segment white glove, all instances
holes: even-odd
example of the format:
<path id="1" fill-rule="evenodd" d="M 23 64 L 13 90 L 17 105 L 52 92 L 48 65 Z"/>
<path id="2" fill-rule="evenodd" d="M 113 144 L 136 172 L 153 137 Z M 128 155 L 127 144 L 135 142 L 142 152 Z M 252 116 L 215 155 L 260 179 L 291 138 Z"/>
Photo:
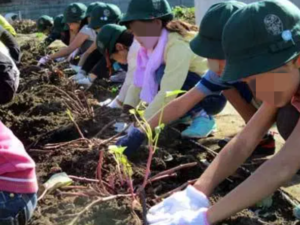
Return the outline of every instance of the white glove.
<path id="1" fill-rule="evenodd" d="M 120 109 L 123 107 L 118 103 L 117 99 L 119 98 L 117 96 L 115 99 L 108 104 L 107 103 L 107 107 L 112 108 L 116 108 Z"/>
<path id="2" fill-rule="evenodd" d="M 175 193 L 157 205 L 152 207 L 149 211 L 147 215 L 147 218 L 150 223 L 152 223 L 156 222 L 159 218 L 161 219 L 170 215 L 173 215 L 185 210 L 192 211 L 196 211 L 202 208 L 208 208 L 210 205 L 209 201 L 205 194 L 197 190 L 192 186 L 190 185 L 183 191 Z"/>
<path id="3" fill-rule="evenodd" d="M 43 57 L 39 60 L 38 65 L 39 66 L 47 64 L 51 59 L 49 55 L 47 55 Z"/>
<path id="4" fill-rule="evenodd" d="M 79 49 L 74 50 L 69 56 L 68 59 L 69 62 L 76 57 L 79 51 Z"/>
<path id="5" fill-rule="evenodd" d="M 169 215 L 163 219 L 159 220 L 159 218 L 158 217 L 156 222 L 154 222 L 148 221 L 150 225 L 209 225 L 209 223 L 207 220 L 207 208 L 202 208 L 196 211 L 189 210 L 179 211 L 172 215 Z"/>

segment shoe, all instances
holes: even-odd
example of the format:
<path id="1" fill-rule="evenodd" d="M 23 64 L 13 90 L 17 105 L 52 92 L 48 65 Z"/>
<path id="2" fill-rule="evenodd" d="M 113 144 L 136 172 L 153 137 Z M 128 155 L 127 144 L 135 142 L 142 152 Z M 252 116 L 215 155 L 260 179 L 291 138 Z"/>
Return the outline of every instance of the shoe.
<path id="1" fill-rule="evenodd" d="M 88 89 L 93 83 L 93 82 L 90 78 L 89 76 L 82 78 L 76 81 L 77 84 L 84 87 L 84 88 Z"/>
<path id="2" fill-rule="evenodd" d="M 70 77 L 69 79 L 75 81 L 75 82 L 86 77 L 86 72 L 82 70 L 81 70 L 75 75 Z"/>
<path id="3" fill-rule="evenodd" d="M 194 119 L 189 127 L 181 133 L 183 137 L 194 138 L 202 138 L 207 137 L 215 131 L 216 131 L 216 124 L 214 118 L 210 116 L 206 115 L 202 115 L 195 118 Z"/>
<path id="4" fill-rule="evenodd" d="M 276 145 L 274 137 L 274 135 L 269 133 L 265 135 L 263 139 L 258 145 L 252 154 L 252 156 L 267 156 L 272 155 L 274 154 L 276 149 Z M 230 138 L 226 138 L 219 141 L 218 144 L 220 148 L 224 148 L 227 143 L 231 140 Z"/>
<path id="5" fill-rule="evenodd" d="M 125 71 L 121 71 L 119 72 L 114 75 L 110 77 L 110 81 L 116 83 L 123 83 L 125 81 L 126 73 Z"/>

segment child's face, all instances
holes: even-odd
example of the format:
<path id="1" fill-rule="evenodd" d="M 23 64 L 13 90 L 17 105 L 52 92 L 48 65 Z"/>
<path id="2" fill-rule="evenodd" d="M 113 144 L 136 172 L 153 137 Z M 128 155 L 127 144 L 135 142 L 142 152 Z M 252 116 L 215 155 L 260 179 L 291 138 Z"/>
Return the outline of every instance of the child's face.
<path id="1" fill-rule="evenodd" d="M 125 65 L 129 62 L 127 62 L 128 53 L 128 49 L 123 45 L 119 43 L 117 43 L 116 48 L 116 52 L 112 53 L 111 58 L 118 62 L 119 63 Z"/>
<path id="2" fill-rule="evenodd" d="M 69 29 L 71 31 L 78 31 L 80 26 L 80 25 L 79 21 L 78 23 L 68 23 Z"/>
<path id="3" fill-rule="evenodd" d="M 289 63 L 284 66 L 268 72 L 256 75 L 243 79 L 243 81 L 247 82 L 250 88 L 256 97 L 261 100 L 277 107 L 282 107 L 289 103 L 297 91 L 299 87 L 300 83 L 300 78 L 299 69 L 293 63 Z"/>
<path id="4" fill-rule="evenodd" d="M 154 19 L 156 20 L 148 21 L 134 21 L 130 23 L 130 29 L 134 35 L 137 41 L 145 48 L 149 50 L 153 50 L 158 42 L 162 29 L 162 24 L 161 20 Z"/>
<path id="5" fill-rule="evenodd" d="M 218 75 L 221 76 L 222 72 L 223 73 L 225 66 L 226 62 L 225 60 L 213 59 L 207 59 L 207 64 L 209 69 L 214 72 Z"/>

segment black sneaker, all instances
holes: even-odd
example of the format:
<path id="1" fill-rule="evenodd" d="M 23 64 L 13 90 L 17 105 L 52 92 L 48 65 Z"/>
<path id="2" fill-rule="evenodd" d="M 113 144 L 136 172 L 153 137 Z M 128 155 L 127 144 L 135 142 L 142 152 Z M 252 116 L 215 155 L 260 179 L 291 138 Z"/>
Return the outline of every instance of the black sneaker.
<path id="1" fill-rule="evenodd" d="M 276 146 L 274 136 L 273 134 L 266 134 L 263 139 L 258 145 L 252 154 L 252 156 L 266 156 L 273 155 L 275 152 Z M 224 148 L 227 143 L 231 140 L 230 138 L 226 138 L 219 141 L 218 144 L 220 148 Z"/>

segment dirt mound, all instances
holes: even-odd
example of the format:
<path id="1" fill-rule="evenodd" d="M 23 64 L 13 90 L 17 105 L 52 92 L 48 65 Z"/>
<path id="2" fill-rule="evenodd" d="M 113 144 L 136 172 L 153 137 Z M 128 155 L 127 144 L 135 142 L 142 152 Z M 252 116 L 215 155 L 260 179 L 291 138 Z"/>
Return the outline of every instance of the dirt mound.
<path id="1" fill-rule="evenodd" d="M 13 26 L 15 29 L 17 33 L 22 34 L 29 34 L 37 32 L 37 26 L 35 21 L 26 19 L 27 20 L 16 20 L 13 22 Z"/>

